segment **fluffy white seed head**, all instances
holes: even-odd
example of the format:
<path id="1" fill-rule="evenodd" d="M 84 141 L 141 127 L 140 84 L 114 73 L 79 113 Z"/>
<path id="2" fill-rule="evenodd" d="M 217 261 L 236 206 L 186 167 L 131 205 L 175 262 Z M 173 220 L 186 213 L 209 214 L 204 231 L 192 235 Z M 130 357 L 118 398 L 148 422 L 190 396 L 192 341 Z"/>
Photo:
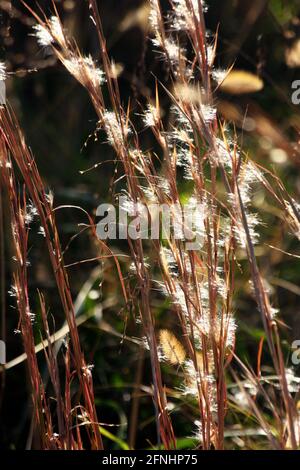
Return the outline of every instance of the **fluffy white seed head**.
<path id="1" fill-rule="evenodd" d="M 124 145 L 124 140 L 127 136 L 131 134 L 131 130 L 128 124 L 124 119 L 120 122 L 115 113 L 111 111 L 106 111 L 103 116 L 104 127 L 107 133 L 108 143 L 114 147 L 118 147 Z"/>
<path id="2" fill-rule="evenodd" d="M 38 44 L 43 47 L 47 47 L 51 45 L 56 42 L 63 46 L 66 46 L 66 41 L 65 37 L 60 20 L 57 16 L 53 16 L 44 24 L 46 25 L 38 24 L 33 26 L 34 35 L 37 39 Z"/>
<path id="3" fill-rule="evenodd" d="M 147 127 L 153 127 L 157 125 L 160 119 L 160 111 L 157 107 L 150 103 L 149 103 L 144 113 L 143 118 L 144 125 Z"/>
<path id="4" fill-rule="evenodd" d="M 39 45 L 43 47 L 47 47 L 52 45 L 51 44 L 55 41 L 47 28 L 39 24 L 33 26 L 34 34 L 36 38 Z"/>
<path id="5" fill-rule="evenodd" d="M 92 84 L 95 88 L 102 85 L 105 80 L 105 76 L 103 71 L 99 68 L 96 65 L 91 57 L 91 56 L 84 57 L 78 56 L 74 56 L 69 59 L 65 59 L 63 62 L 68 71 L 79 81 L 82 85 L 87 87 Z"/>
<path id="6" fill-rule="evenodd" d="M 188 6 L 186 0 L 172 0 L 175 6 L 173 14 L 170 23 L 172 28 L 177 31 L 188 30 L 194 30 L 194 15 L 198 20 L 200 16 L 199 3 L 201 5 L 203 12 L 207 10 L 207 7 L 204 0 L 189 0 Z"/>

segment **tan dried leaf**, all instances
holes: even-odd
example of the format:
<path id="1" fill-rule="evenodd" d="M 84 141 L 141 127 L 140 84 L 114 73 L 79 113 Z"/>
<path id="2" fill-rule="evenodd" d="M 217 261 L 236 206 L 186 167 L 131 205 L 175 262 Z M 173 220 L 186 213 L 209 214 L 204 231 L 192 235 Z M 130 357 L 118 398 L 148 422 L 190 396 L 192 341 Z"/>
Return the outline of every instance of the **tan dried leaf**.
<path id="1" fill-rule="evenodd" d="M 182 344 L 178 340 L 172 332 L 164 329 L 165 330 L 161 330 L 159 334 L 160 344 L 166 359 L 172 364 L 174 365 L 183 363 L 186 357 L 186 352 Z"/>
<path id="2" fill-rule="evenodd" d="M 150 6 L 147 1 L 146 3 L 142 4 L 139 8 L 135 9 L 127 14 L 121 22 L 119 26 L 119 31 L 124 32 L 134 27 L 140 27 L 143 31 L 147 31 L 149 27 Z"/>
<path id="3" fill-rule="evenodd" d="M 293 43 L 291 47 L 287 48 L 285 52 L 285 57 L 286 63 L 288 67 L 293 68 L 300 67 L 300 39 L 299 39 Z"/>
<path id="4" fill-rule="evenodd" d="M 261 78 L 249 72 L 241 70 L 232 70 L 225 78 L 223 82 L 220 85 L 220 89 L 225 92 L 231 94 L 237 95 L 241 94 L 258 92 L 264 88 L 264 84 Z"/>

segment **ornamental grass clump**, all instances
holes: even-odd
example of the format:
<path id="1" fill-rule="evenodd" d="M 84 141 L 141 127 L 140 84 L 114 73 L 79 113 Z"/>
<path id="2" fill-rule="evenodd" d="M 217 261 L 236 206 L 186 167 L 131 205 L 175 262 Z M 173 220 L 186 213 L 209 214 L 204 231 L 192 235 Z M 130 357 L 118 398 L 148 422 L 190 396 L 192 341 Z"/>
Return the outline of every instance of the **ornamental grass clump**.
<path id="1" fill-rule="evenodd" d="M 152 377 L 152 391 L 158 443 L 165 449 L 176 449 L 176 440 L 166 384 L 168 365 L 179 378 L 176 392 L 182 401 L 187 400 L 193 403 L 192 425 L 198 449 L 223 449 L 225 445 L 226 418 L 231 405 L 242 402 L 247 414 L 257 423 L 273 448 L 295 448 L 299 445 L 298 414 L 295 397 L 290 385 L 280 340 L 278 313 L 273 307 L 257 261 L 255 247 L 260 244 L 261 220 L 252 203 L 254 190 L 259 184 L 287 215 L 286 221 L 291 231 L 299 237 L 299 206 L 288 194 L 277 177 L 257 164 L 240 148 L 236 134 L 218 115 L 216 107 L 216 91 L 228 73 L 214 66 L 218 35 L 208 34 L 205 24 L 206 3 L 199 0 L 170 0 L 168 12 L 163 11 L 159 0 L 149 0 L 150 39 L 158 60 L 163 62 L 168 74 L 165 84 L 156 80 L 155 96 L 148 99 L 141 111 L 122 101 L 113 59 L 109 56 L 96 0 L 89 0 L 92 23 L 99 42 L 100 61 L 82 54 L 74 39 L 68 36 L 56 11 L 48 18 L 38 15 L 28 7 L 36 22 L 33 32 L 40 47 L 49 47 L 65 68 L 87 91 L 97 116 L 97 132 L 104 131 L 106 143 L 111 146 L 122 168 L 123 193 L 127 198 L 125 210 L 136 213 L 141 205 L 146 208 L 151 222 L 151 205 L 169 207 L 171 229 L 167 236 L 144 240 L 141 236 L 134 239 L 128 235 L 127 244 L 131 261 L 130 280 L 135 282 L 134 297 L 130 300 L 135 306 L 136 320 L 142 327 L 145 346 L 150 357 Z M 2 146 L 2 183 L 10 195 L 11 218 L 18 265 L 15 276 L 15 289 L 27 362 L 32 378 L 32 393 L 37 425 L 45 439 L 41 445 L 47 449 L 54 445 L 64 448 L 81 448 L 80 431 L 75 437 L 71 428 L 72 404 L 61 399 L 62 387 L 58 379 L 56 358 L 49 341 L 46 356 L 49 373 L 57 398 L 57 426 L 59 436 L 53 442 L 54 427 L 35 356 L 26 272 L 28 197 L 32 201 L 41 224 L 70 333 L 70 347 L 65 356 L 67 398 L 71 366 L 77 374 L 83 402 L 80 406 L 92 448 L 103 448 L 94 402 L 92 375 L 84 360 L 78 334 L 66 271 L 64 267 L 52 201 L 45 192 L 34 160 L 28 150 L 14 117 L 4 108 L 1 112 Z M 235 315 L 235 282 L 241 252 L 248 258 L 249 279 L 261 318 L 276 380 L 276 401 L 269 399 L 259 362 L 258 372 L 245 365 L 235 354 L 237 327 Z M 116 263 L 126 309 L 133 291 L 110 249 L 109 241 L 97 239 L 95 221 L 89 218 L 89 227 L 99 245 L 104 266 L 108 253 Z M 158 289 L 175 320 L 176 333 L 168 327 L 158 328 L 152 301 L 153 291 Z M 192 228 L 193 239 L 187 240 L 177 233 L 186 233 L 186 220 L 178 221 L 173 207 L 183 209 L 183 205 L 196 214 Z M 152 132 L 158 152 L 144 148 L 140 130 L 146 128 Z M 11 161 L 18 166 L 24 180 L 24 189 L 21 197 L 17 195 Z M 257 396 L 266 403 L 277 425 L 276 429 L 260 408 Z M 162 96 L 169 98 L 170 106 L 167 120 L 161 106 Z M 44 299 L 41 293 L 44 331 L 49 338 Z M 181 186 L 183 182 L 188 182 L 188 193 L 182 201 Z M 41 422 L 40 413 L 43 408 L 47 420 Z M 261 360 L 263 342 L 258 353 Z"/>

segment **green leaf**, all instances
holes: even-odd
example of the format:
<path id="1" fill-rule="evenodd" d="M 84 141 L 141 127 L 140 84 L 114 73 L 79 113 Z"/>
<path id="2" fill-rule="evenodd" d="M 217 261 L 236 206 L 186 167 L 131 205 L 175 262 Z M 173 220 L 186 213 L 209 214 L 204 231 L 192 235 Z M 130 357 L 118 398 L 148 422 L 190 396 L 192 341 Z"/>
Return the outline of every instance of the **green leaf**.
<path id="1" fill-rule="evenodd" d="M 299 4 L 298 0 L 296 1 L 291 1 L 287 3 L 285 0 L 270 0 L 269 3 L 269 8 L 271 12 L 275 17 L 278 22 L 282 25 L 286 24 L 287 23 L 294 17 L 299 13 Z"/>
<path id="2" fill-rule="evenodd" d="M 176 449 L 179 450 L 186 449 L 190 450 L 194 449 L 199 442 L 196 438 L 180 438 L 176 440 Z"/>
<path id="3" fill-rule="evenodd" d="M 104 427 L 100 426 L 99 428 L 102 435 L 119 445 L 121 450 L 130 450 L 128 444 L 121 439 L 117 437 L 111 433 L 106 429 Z"/>

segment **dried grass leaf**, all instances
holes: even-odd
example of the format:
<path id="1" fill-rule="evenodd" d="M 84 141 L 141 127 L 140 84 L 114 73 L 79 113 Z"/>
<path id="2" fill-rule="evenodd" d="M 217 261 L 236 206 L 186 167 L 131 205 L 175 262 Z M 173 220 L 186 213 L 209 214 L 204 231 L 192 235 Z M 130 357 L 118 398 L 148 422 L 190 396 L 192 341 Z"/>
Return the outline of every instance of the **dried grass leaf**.
<path id="1" fill-rule="evenodd" d="M 183 363 L 186 357 L 186 353 L 184 348 L 172 332 L 164 329 L 160 331 L 159 336 L 161 346 L 165 357 L 170 363 L 174 365 Z"/>
<path id="2" fill-rule="evenodd" d="M 252 93 L 257 92 L 263 89 L 264 84 L 261 78 L 249 72 L 241 70 L 232 70 L 225 78 L 223 82 L 221 83 L 220 88 L 224 92 L 236 95 L 248 93 Z"/>

